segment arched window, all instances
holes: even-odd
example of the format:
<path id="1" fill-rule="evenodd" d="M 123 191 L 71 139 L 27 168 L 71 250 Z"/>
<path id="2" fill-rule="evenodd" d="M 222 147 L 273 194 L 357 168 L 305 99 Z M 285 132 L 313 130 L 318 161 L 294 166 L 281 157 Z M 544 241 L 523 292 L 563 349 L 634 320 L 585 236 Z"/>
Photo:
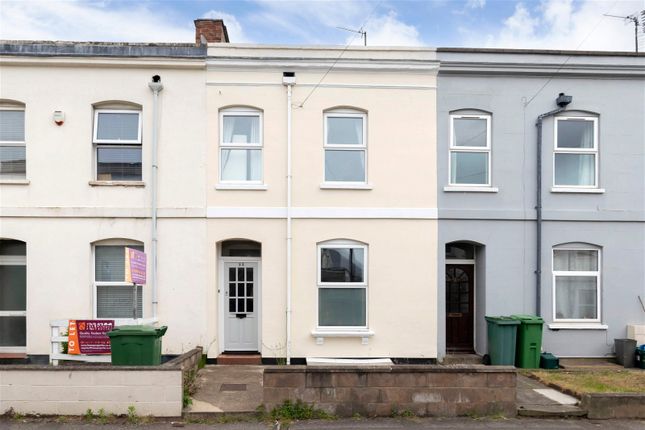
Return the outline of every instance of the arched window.
<path id="1" fill-rule="evenodd" d="M 600 322 L 600 269 L 601 251 L 599 247 L 593 245 L 576 243 L 558 245 L 553 248 L 553 274 L 554 296 L 554 321 L 581 322 Z"/>
<path id="2" fill-rule="evenodd" d="M 0 99 L 0 180 L 16 180 L 25 179 L 26 175 L 26 150 L 25 127 L 25 105 L 21 103 L 13 101 Z"/>
<path id="3" fill-rule="evenodd" d="M 263 184 L 263 159 L 262 112 L 258 109 L 246 107 L 232 107 L 220 110 L 220 183 L 237 184 Z"/>
<path id="4" fill-rule="evenodd" d="M 450 151 L 449 174 L 449 184 L 457 186 L 491 186 L 491 114 L 476 110 L 461 110 L 450 114 Z"/>
<path id="5" fill-rule="evenodd" d="M 96 181 L 142 181 L 142 113 L 141 106 L 132 103 L 116 102 L 105 102 L 94 105 L 93 143 L 96 153 Z"/>
<path id="6" fill-rule="evenodd" d="M 111 239 L 97 242 L 93 244 L 94 262 L 95 307 L 94 313 L 95 318 L 123 319 L 133 319 L 134 301 L 134 285 L 125 281 L 125 247 L 131 248 L 141 251 L 145 251 L 142 242 L 122 239 Z M 138 284 L 136 291 L 136 318 L 143 318 L 143 287 Z"/>
<path id="7" fill-rule="evenodd" d="M 324 113 L 324 156 L 325 160 L 324 175 L 324 182 L 334 184 L 363 184 L 367 182 L 367 113 L 353 109 L 333 109 Z"/>
<path id="8" fill-rule="evenodd" d="M 0 351 L 23 350 L 26 346 L 26 243 L 22 241 L 2 239 L 0 243 Z"/>
<path id="9" fill-rule="evenodd" d="M 367 256 L 368 248 L 366 244 L 345 240 L 335 240 L 319 243 L 318 248 L 318 328 L 343 328 L 362 329 L 367 328 Z"/>

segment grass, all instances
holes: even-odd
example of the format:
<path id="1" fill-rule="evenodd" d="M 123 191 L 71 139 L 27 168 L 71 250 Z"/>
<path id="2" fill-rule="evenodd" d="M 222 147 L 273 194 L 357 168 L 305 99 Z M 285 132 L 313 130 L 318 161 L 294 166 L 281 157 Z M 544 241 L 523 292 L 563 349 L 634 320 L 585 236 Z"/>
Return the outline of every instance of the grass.
<path id="1" fill-rule="evenodd" d="M 320 419 L 326 420 L 335 419 L 335 416 L 322 410 L 316 409 L 311 405 L 301 402 L 300 400 L 293 402 L 287 400 L 280 405 L 271 410 L 265 418 L 269 418 L 273 421 L 286 422 L 307 420 Z"/>
<path id="2" fill-rule="evenodd" d="M 540 381 L 547 384 L 552 384 L 574 393 L 578 394 L 599 393 L 642 393 L 645 386 L 645 372 L 640 371 L 618 370 L 595 370 L 591 371 L 534 371 L 530 373 Z"/>

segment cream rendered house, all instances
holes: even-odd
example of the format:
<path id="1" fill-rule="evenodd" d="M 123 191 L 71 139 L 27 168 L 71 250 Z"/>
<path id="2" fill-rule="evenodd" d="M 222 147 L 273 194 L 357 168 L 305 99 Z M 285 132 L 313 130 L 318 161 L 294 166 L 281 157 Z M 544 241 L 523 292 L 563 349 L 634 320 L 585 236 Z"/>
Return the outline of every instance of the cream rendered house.
<path id="1" fill-rule="evenodd" d="M 341 48 L 210 44 L 206 61 L 207 165 L 206 201 L 208 286 L 206 298 L 211 358 L 224 352 L 259 351 L 264 359 L 286 357 L 290 363 L 313 357 L 382 357 L 434 359 L 437 353 L 436 233 L 435 112 L 437 62 L 434 50 L 413 48 Z"/>
<path id="2" fill-rule="evenodd" d="M 138 291 L 137 320 L 169 326 L 163 341 L 163 354 L 179 354 L 201 344 L 212 360 L 224 353 L 258 352 L 266 363 L 285 358 L 293 364 L 309 357 L 401 358 L 431 360 L 437 357 L 436 77 L 439 66 L 433 49 L 258 46 L 203 42 L 229 41 L 221 21 L 197 20 L 197 44 L 158 45 L 3 41 L 0 53 L 0 275 L 0 357 L 43 359 L 51 352 L 51 320 L 113 318 L 120 324 L 132 323 L 133 288 L 123 281 L 124 246 L 138 247 L 148 254 L 148 283 Z"/>

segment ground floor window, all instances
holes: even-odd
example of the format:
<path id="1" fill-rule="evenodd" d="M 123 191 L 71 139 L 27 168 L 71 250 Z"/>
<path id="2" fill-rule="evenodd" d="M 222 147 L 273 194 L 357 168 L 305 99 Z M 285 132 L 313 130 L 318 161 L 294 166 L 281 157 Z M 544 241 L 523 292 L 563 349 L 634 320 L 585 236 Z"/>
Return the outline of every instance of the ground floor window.
<path id="1" fill-rule="evenodd" d="M 125 244 L 94 245 L 95 269 L 94 285 L 95 289 L 95 318 L 132 318 L 134 303 L 133 285 L 125 282 L 125 248 L 129 247 L 140 251 L 144 251 L 143 245 Z M 143 318 L 143 295 L 142 286 L 137 286 L 137 318 Z"/>
<path id="2" fill-rule="evenodd" d="M 26 348 L 26 243 L 15 240 L 0 240 L 0 348 Z"/>
<path id="3" fill-rule="evenodd" d="M 600 321 L 600 251 L 596 249 L 577 249 L 555 248 L 553 254 L 554 302 L 554 320 L 581 321 Z"/>
<path id="4" fill-rule="evenodd" d="M 318 327 L 340 327 L 367 328 L 367 246 L 353 242 L 343 241 L 334 241 L 320 244 L 318 248 Z"/>

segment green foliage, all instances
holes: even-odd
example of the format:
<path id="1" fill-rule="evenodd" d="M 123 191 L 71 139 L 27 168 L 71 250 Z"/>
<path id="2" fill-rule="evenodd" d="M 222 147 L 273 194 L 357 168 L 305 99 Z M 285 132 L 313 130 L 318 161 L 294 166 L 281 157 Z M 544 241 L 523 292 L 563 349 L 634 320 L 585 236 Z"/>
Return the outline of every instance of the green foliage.
<path id="1" fill-rule="evenodd" d="M 101 424 L 105 424 L 108 422 L 108 418 L 104 409 L 102 408 L 100 408 L 97 413 L 96 417 L 99 423 Z"/>
<path id="2" fill-rule="evenodd" d="M 207 362 L 207 355 L 203 354 L 202 354 L 199 361 L 198 365 L 198 369 L 200 369 L 204 368 Z"/>
<path id="3" fill-rule="evenodd" d="M 87 421 L 92 421 L 94 417 L 94 414 L 91 408 L 88 408 L 83 416 L 83 418 Z"/>
<path id="4" fill-rule="evenodd" d="M 182 400 L 184 409 L 192 403 L 191 395 L 195 393 L 196 388 L 195 384 L 197 372 L 193 369 L 184 372 L 183 383 L 183 389 Z"/>
<path id="5" fill-rule="evenodd" d="M 139 416 L 137 414 L 135 406 L 131 405 L 128 408 L 127 417 L 126 415 L 127 421 L 128 423 L 133 424 L 138 424 L 140 420 Z"/>
<path id="6" fill-rule="evenodd" d="M 299 400 L 294 403 L 289 400 L 285 400 L 282 405 L 276 407 L 269 413 L 269 417 L 273 420 L 290 422 L 288 421 L 319 419 L 335 419 L 335 416 L 321 410 L 315 408 L 311 405 L 304 403 Z"/>

